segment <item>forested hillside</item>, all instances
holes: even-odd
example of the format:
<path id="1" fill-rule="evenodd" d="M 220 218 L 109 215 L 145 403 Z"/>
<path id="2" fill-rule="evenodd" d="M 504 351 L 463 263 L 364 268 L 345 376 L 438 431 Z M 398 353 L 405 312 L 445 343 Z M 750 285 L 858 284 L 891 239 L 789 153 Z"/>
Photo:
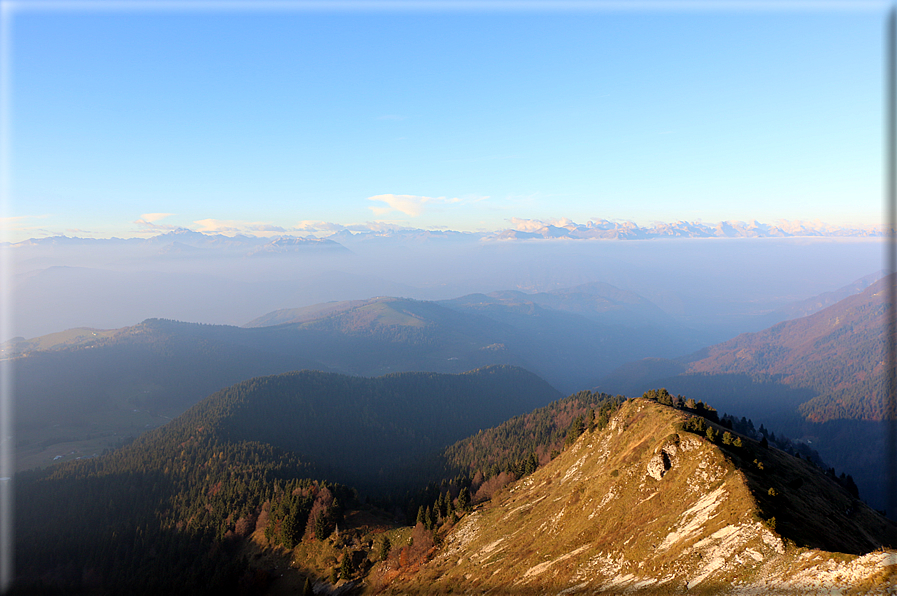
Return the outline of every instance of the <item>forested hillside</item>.
<path id="1" fill-rule="evenodd" d="M 394 488 L 415 480 L 395 476 L 396 472 L 477 431 L 556 399 L 560 395 L 545 382 L 529 372 L 511 367 L 493 366 L 457 375 L 429 373 L 398 373 L 372 379 L 311 371 L 304 371 L 249 380 L 212 395 L 182 416 L 176 424 L 208 428 L 227 441 L 255 440 L 299 453 L 328 472 L 328 477 L 365 489 Z"/>
<path id="2" fill-rule="evenodd" d="M 880 280 L 863 291 L 811 316 L 781 323 L 759 333 L 742 335 L 728 342 L 714 346 L 688 364 L 688 372 L 741 373 L 774 377 L 784 384 L 811 389 L 818 396 L 801 406 L 801 412 L 811 420 L 819 422 L 837 419 L 882 420 L 884 413 L 884 394 L 882 390 L 885 359 L 886 312 L 888 308 L 886 287 L 894 279 L 890 277 Z"/>
<path id="3" fill-rule="evenodd" d="M 479 472 L 489 475 L 504 471 L 517 462 L 525 461 L 532 455 L 536 463 L 543 464 L 586 430 L 605 425 L 609 417 L 625 398 L 586 391 L 581 391 L 549 405 L 515 417 L 499 425 L 479 432 L 452 445 L 443 452 L 442 457 L 449 468 L 468 473 L 472 476 Z"/>
<path id="4" fill-rule="evenodd" d="M 305 535 L 321 539 L 334 531 L 344 507 L 355 504 L 356 490 L 333 484 L 334 479 L 365 490 L 401 495 L 425 482 L 403 473 L 408 467 L 465 436 L 557 398 L 557 392 L 532 373 L 510 367 L 488 367 L 459 375 L 402 373 L 372 379 L 308 371 L 252 379 L 213 394 L 175 420 L 106 455 L 19 474 L 17 479 L 18 565 L 26 581 L 78 588 L 92 584 L 120 587 L 138 583 L 140 593 L 214 593 L 220 589 L 234 590 L 251 579 L 247 563 L 234 556 L 240 541 L 254 531 L 261 516 L 271 541 L 291 547 Z"/>
<path id="5" fill-rule="evenodd" d="M 154 431 L 105 457 L 68 463 L 43 472 L 22 473 L 17 477 L 16 506 L 17 525 L 16 548 L 17 581 L 24 593 L 72 593 L 95 590 L 137 594 L 199 594 L 244 593 L 257 581 L 247 561 L 239 556 L 239 544 L 256 529 L 256 523 L 270 519 L 279 540 L 294 541 L 305 533 L 311 515 L 311 532 L 320 523 L 329 532 L 338 521 L 339 506 L 354 505 L 355 491 L 311 478 L 315 471 L 296 454 L 254 441 L 227 442 L 207 428 L 184 425 Z"/>
<path id="6" fill-rule="evenodd" d="M 644 493 L 639 480 L 654 443 L 665 445 L 647 465 L 647 476 L 681 475 L 682 453 L 705 441 L 723 452 L 725 472 L 754 496 L 726 506 L 728 512 L 760 520 L 798 544 L 862 552 L 896 536 L 894 528 L 856 500 L 856 488 L 849 479 L 773 448 L 773 436 L 756 432 L 746 420 L 722 419 L 710 406 L 658 390 L 636 400 L 583 391 L 480 431 L 442 450 L 439 458 L 425 457 L 440 437 L 440 423 L 456 429 L 499 415 L 500 403 L 525 401 L 541 382 L 528 372 L 506 367 L 491 367 L 460 375 L 405 373 L 370 379 L 307 371 L 252 379 L 212 395 L 174 421 L 107 455 L 20 474 L 17 478 L 17 593 L 238 594 L 277 593 L 282 590 L 322 593 L 335 585 L 376 592 L 386 585 L 401 592 L 408 578 L 414 587 L 429 576 L 414 576 L 473 510 L 496 496 L 505 503 L 510 493 L 504 488 L 557 460 L 572 464 L 566 453 L 598 440 L 617 445 L 600 456 L 589 487 L 613 484 L 585 523 L 575 515 L 553 525 L 552 535 L 584 540 L 628 515 L 618 504 L 603 505 L 620 491 Z M 674 483 L 682 489 L 643 507 L 650 497 L 637 500 L 643 510 L 632 519 L 654 519 L 657 531 L 671 532 L 679 501 L 700 498 L 685 476 Z M 363 505 L 355 489 L 332 481 L 339 476 L 385 490 L 389 512 Z M 555 486 L 574 512 L 584 490 L 562 488 L 572 473 L 582 474 L 579 461 Z M 602 548 L 626 553 L 628 542 L 603 542 Z M 689 474 L 706 476 L 704 455 Z M 490 532 L 510 531 L 498 521 Z M 511 492 L 535 485 L 529 479 Z"/>

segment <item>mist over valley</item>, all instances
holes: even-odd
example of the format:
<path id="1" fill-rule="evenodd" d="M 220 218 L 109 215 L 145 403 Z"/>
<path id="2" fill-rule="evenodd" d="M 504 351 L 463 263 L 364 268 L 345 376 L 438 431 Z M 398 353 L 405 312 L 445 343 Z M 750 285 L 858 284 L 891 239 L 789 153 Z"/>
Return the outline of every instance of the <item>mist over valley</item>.
<path id="1" fill-rule="evenodd" d="M 0 329 L 0 594 L 23 595 L 346 596 L 484 593 L 512 596 L 602 594 L 893 594 L 897 585 L 897 517 L 888 447 L 893 291 L 888 224 L 882 225 L 887 130 L 888 7 L 815 5 L 808 11 L 748 2 L 621 6 L 599 3 L 287 2 L 266 3 L 73 3 L 64 7 L 18 1 L 0 10 Z"/>

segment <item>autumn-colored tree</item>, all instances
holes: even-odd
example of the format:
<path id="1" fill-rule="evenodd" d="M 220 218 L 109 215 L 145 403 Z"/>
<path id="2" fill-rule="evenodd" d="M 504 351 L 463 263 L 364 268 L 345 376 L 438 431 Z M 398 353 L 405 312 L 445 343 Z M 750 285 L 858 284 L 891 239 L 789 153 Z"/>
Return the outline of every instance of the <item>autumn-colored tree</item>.
<path id="1" fill-rule="evenodd" d="M 411 542 L 408 552 L 407 564 L 413 564 L 421 561 L 434 545 L 432 532 L 426 529 L 425 525 L 418 523 L 412 531 Z"/>

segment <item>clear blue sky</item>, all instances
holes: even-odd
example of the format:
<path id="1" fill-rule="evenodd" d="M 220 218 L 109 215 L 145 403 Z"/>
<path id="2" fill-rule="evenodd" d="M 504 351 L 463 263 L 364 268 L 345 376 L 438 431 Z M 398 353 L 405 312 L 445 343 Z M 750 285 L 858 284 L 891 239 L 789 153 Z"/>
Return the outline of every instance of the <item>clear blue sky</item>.
<path id="1" fill-rule="evenodd" d="M 283 231 L 296 234 L 323 227 L 299 222 L 333 222 L 344 225 L 378 221 L 416 227 L 490 231 L 510 227 L 509 218 L 621 219 L 634 221 L 819 219 L 834 224 L 876 224 L 881 219 L 883 184 L 883 10 L 456 11 L 392 10 L 243 11 L 31 10 L 25 1 L 11 12 L 10 99 L 9 223 L 13 240 L 59 233 L 83 236 L 132 236 L 177 225 L 197 230 Z"/>

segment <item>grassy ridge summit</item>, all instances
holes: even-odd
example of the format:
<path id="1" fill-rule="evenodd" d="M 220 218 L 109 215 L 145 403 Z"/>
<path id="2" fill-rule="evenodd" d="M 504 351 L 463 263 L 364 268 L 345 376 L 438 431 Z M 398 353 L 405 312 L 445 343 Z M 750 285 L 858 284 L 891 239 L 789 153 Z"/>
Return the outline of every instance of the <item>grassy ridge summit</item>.
<path id="1" fill-rule="evenodd" d="M 882 580 L 889 554 L 874 550 L 897 540 L 897 526 L 857 500 L 813 465 L 741 436 L 737 447 L 719 426 L 704 420 L 704 425 L 717 431 L 713 438 L 690 431 L 690 414 L 642 398 L 626 401 L 604 430 L 586 432 L 550 463 L 502 491 L 441 536 L 442 545 L 431 551 L 428 562 L 416 569 L 374 569 L 371 578 L 372 592 L 390 594 L 456 593 L 472 590 L 511 594 L 574 593 L 686 593 L 696 588 L 703 593 L 766 593 L 779 590 L 796 593 L 833 588 L 871 589 Z"/>

